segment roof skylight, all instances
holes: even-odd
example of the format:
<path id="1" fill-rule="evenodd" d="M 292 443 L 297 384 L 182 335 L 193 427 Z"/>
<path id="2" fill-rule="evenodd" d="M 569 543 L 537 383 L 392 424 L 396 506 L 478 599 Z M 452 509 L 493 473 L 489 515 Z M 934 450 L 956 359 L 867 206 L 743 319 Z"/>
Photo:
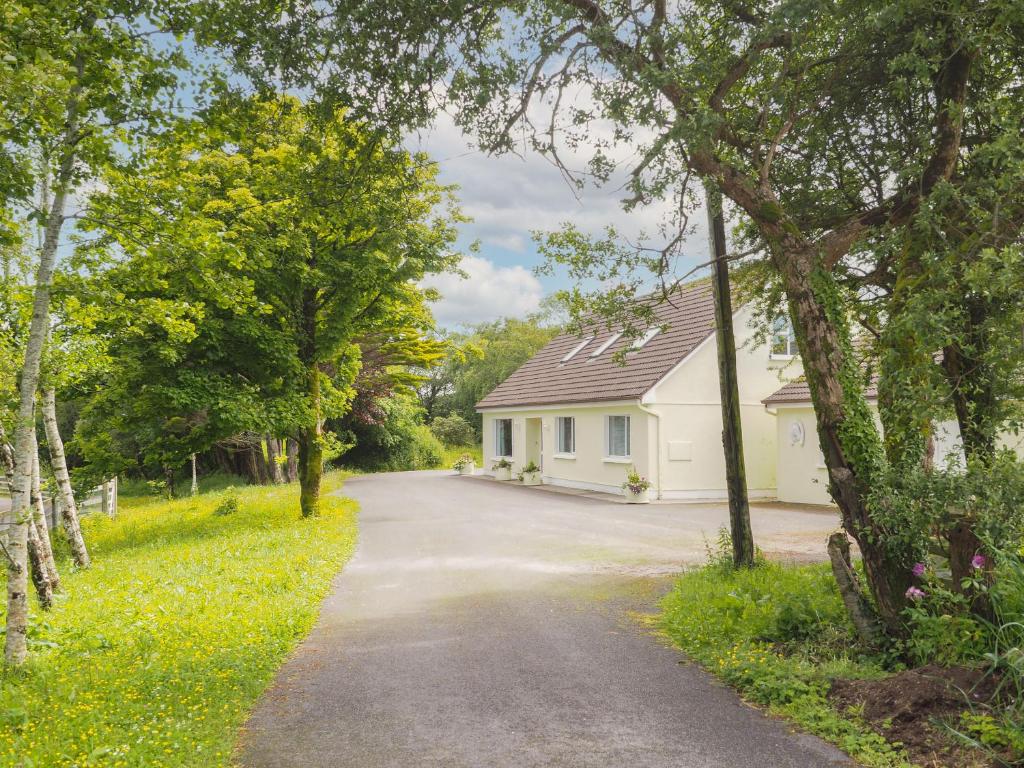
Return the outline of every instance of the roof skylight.
<path id="1" fill-rule="evenodd" d="M 620 338 L 623 332 L 619 331 L 614 333 L 607 339 L 594 351 L 590 355 L 591 359 L 599 356 L 604 352 Z"/>
<path id="2" fill-rule="evenodd" d="M 635 339 L 631 347 L 632 350 L 638 350 L 642 348 L 658 334 L 660 330 L 660 328 L 656 326 L 650 328 L 639 338 Z"/>
<path id="3" fill-rule="evenodd" d="M 590 336 L 582 341 L 562 358 L 560 362 L 564 363 L 569 361 L 595 338 L 594 336 Z"/>

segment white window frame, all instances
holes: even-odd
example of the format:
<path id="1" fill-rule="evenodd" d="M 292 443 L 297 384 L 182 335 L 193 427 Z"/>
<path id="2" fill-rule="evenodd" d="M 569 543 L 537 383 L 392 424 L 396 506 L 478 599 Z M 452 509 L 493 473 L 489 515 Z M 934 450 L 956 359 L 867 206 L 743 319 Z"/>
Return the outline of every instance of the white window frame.
<path id="1" fill-rule="evenodd" d="M 575 457 L 575 417 L 560 416 L 556 418 L 556 457 L 563 458 L 568 458 Z M 566 447 L 563 443 L 564 432 L 563 427 L 567 420 L 570 425 L 570 445 Z"/>
<path id="2" fill-rule="evenodd" d="M 494 458 L 505 458 L 512 459 L 514 452 L 514 441 L 513 418 L 493 418 L 494 444 Z M 501 437 L 502 433 L 499 427 L 499 422 L 507 422 L 509 438 L 508 441 L 509 449 L 509 453 L 505 454 L 502 449 L 503 447 Z"/>
<path id="3" fill-rule="evenodd" d="M 781 314 L 774 319 L 769 342 L 769 360 L 790 360 L 797 356 L 798 350 L 792 323 L 787 315 Z M 781 340 L 783 333 L 786 333 L 785 346 L 786 352 L 776 352 L 776 342 Z"/>
<path id="4" fill-rule="evenodd" d="M 661 330 L 660 326 L 654 326 L 647 329 L 643 335 L 634 340 L 631 346 L 631 350 L 637 350 L 641 349 L 655 337 Z"/>
<path id="5" fill-rule="evenodd" d="M 604 460 L 610 462 L 628 462 L 631 458 L 631 417 L 627 414 L 607 414 L 604 419 Z M 611 419 L 625 419 L 625 454 L 619 454 L 612 453 L 611 436 L 612 436 Z"/>
<path id="6" fill-rule="evenodd" d="M 599 356 L 617 341 L 622 335 L 622 330 L 614 333 L 598 347 L 595 351 L 590 354 L 591 359 Z"/>
<path id="7" fill-rule="evenodd" d="M 566 363 L 574 357 L 587 346 L 590 342 L 594 340 L 595 336 L 589 336 L 578 344 L 578 345 L 571 350 L 561 359 L 560 363 Z"/>

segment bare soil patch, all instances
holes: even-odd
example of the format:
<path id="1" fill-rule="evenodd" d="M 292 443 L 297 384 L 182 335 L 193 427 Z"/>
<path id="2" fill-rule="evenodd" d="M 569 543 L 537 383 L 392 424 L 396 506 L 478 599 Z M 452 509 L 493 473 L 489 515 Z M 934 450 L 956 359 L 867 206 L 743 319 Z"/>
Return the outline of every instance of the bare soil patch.
<path id="1" fill-rule="evenodd" d="M 961 667 L 947 668 L 934 665 L 913 669 L 879 680 L 835 680 L 829 694 L 830 700 L 841 712 L 854 707 L 872 727 L 890 741 L 902 743 L 914 763 L 929 768 L 983 768 L 1005 765 L 959 742 L 941 723 L 956 725 L 962 713 L 974 705 L 985 704 L 992 700 L 998 681 L 978 670 Z"/>

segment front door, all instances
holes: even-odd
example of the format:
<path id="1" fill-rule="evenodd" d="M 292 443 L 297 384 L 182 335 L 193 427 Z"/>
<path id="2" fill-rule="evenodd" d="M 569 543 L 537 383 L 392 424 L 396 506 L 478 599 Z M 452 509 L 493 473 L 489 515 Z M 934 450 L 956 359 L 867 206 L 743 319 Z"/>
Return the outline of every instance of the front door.
<path id="1" fill-rule="evenodd" d="M 543 470 L 543 439 L 542 418 L 527 418 L 525 421 L 525 453 L 524 459 L 526 464 L 532 462 Z"/>

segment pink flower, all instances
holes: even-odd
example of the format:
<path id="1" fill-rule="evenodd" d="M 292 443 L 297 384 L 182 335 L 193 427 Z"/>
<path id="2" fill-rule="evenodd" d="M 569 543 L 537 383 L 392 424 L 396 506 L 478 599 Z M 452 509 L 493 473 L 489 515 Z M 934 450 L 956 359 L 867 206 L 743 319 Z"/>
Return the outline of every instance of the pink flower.
<path id="1" fill-rule="evenodd" d="M 977 554 L 972 558 L 971 563 L 971 567 L 976 570 L 979 570 L 985 567 L 986 563 L 986 559 L 983 555 Z"/>
<path id="2" fill-rule="evenodd" d="M 926 564 L 922 562 L 917 562 L 912 568 L 912 574 L 918 578 L 922 577 L 925 573 L 927 568 Z"/>
<path id="3" fill-rule="evenodd" d="M 927 595 L 924 591 L 915 586 L 911 586 L 906 591 L 905 595 L 908 599 L 916 601 L 922 599 Z"/>

